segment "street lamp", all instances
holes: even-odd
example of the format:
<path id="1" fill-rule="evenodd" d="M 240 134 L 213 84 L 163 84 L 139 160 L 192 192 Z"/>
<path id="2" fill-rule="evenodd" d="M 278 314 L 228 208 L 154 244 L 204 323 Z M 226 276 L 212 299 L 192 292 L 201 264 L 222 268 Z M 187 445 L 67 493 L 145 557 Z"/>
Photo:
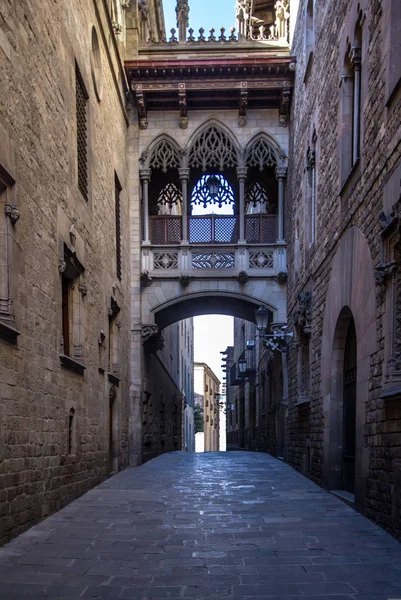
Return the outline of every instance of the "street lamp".
<path id="1" fill-rule="evenodd" d="M 256 319 L 257 329 L 262 332 L 267 330 L 269 322 L 270 311 L 263 306 L 261 306 L 256 310 L 255 315 Z"/>
<path id="2" fill-rule="evenodd" d="M 241 358 L 243 359 L 239 359 L 238 362 L 239 372 L 241 376 L 245 375 L 245 374 L 247 370 L 247 362 L 245 358 Z"/>
<path id="3" fill-rule="evenodd" d="M 257 327 L 260 332 L 260 338 L 266 348 L 268 348 L 273 351 L 277 350 L 282 353 L 287 353 L 289 346 L 292 341 L 295 333 L 291 331 L 287 331 L 287 326 L 285 325 L 278 326 L 274 328 L 273 333 L 269 334 L 263 333 L 266 331 L 268 324 L 268 319 L 269 311 L 261 305 L 255 312 L 256 317 Z"/>

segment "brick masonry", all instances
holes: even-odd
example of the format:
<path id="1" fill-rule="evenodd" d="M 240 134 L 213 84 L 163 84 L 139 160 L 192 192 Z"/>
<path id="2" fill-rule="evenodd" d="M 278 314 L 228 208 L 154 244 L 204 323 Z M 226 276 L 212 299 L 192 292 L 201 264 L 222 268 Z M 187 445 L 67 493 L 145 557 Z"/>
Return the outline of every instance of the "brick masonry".
<path id="1" fill-rule="evenodd" d="M 287 190 L 287 209 L 289 273 L 288 296 L 289 321 L 293 324 L 300 292 L 310 291 L 312 295 L 310 358 L 310 401 L 297 406 L 300 381 L 296 347 L 291 350 L 289 360 L 290 405 L 287 426 L 287 458 L 290 463 L 317 482 L 329 487 L 329 456 L 324 452 L 333 409 L 327 387 L 330 376 L 331 351 L 324 344 L 334 343 L 334 328 L 346 298 L 350 301 L 356 326 L 358 342 L 357 465 L 356 501 L 361 510 L 397 536 L 401 535 L 400 491 L 401 423 L 401 406 L 399 397 L 391 402 L 380 397 L 386 385 L 385 350 L 389 334 L 385 329 L 386 287 L 375 284 L 373 277 L 382 260 L 379 215 L 383 210 L 387 215 L 399 198 L 400 133 L 401 95 L 395 93 L 390 104 L 386 107 L 386 63 L 390 30 L 387 21 L 387 9 L 377 0 L 362 3 L 363 19 L 361 158 L 341 191 L 339 151 L 344 130 L 340 130 L 340 77 L 343 73 L 341 54 L 356 23 L 357 1 L 341 0 L 335 3 L 314 2 L 315 43 L 312 62 L 307 73 L 305 49 L 306 2 L 300 3 L 293 53 L 297 56 L 296 84 L 293 107 L 290 148 L 290 172 Z M 307 148 L 316 129 L 316 171 L 317 183 L 316 242 L 310 248 L 306 242 L 305 168 Z M 352 246 L 345 250 L 352 237 Z M 327 341 L 328 331 L 333 337 Z"/>

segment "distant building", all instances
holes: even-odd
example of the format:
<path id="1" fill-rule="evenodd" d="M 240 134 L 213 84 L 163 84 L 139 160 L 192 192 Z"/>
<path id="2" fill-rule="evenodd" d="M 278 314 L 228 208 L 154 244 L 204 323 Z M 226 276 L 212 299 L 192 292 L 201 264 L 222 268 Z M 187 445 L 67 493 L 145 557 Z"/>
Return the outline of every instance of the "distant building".
<path id="1" fill-rule="evenodd" d="M 206 452 L 219 450 L 220 424 L 220 381 L 214 373 L 206 363 L 202 363 L 194 362 L 194 387 L 196 396 L 198 401 L 202 395 L 203 397 L 204 423 L 204 448 Z"/>

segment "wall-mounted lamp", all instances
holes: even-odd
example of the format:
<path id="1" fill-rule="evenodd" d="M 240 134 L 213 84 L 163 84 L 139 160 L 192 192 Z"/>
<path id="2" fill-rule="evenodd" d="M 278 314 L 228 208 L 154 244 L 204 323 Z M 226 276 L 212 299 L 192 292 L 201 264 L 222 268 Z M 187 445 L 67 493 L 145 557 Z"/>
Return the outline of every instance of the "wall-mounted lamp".
<path id="1" fill-rule="evenodd" d="M 268 326 L 269 311 L 262 306 L 257 309 L 255 314 L 256 318 L 257 327 L 260 332 L 260 338 L 266 348 L 268 348 L 273 351 L 277 350 L 282 353 L 287 352 L 291 342 L 293 341 L 294 333 L 293 331 L 287 331 L 287 326 L 283 325 L 275 328 L 271 334 L 264 333 Z"/>

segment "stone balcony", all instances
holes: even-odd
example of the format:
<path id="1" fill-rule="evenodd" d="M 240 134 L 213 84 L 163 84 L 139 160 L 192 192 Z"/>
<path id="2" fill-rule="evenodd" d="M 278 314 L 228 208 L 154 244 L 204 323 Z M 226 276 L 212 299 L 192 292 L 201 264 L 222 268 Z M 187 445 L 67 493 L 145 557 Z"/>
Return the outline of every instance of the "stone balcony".
<path id="1" fill-rule="evenodd" d="M 286 263 L 286 244 L 256 245 L 246 244 L 207 244 L 147 245 L 142 247 L 142 272 L 147 274 L 151 279 L 178 279 L 188 277 L 192 279 L 238 278 L 239 282 L 246 283 L 248 277 L 267 278 L 278 278 L 283 279 L 287 270 Z"/>

